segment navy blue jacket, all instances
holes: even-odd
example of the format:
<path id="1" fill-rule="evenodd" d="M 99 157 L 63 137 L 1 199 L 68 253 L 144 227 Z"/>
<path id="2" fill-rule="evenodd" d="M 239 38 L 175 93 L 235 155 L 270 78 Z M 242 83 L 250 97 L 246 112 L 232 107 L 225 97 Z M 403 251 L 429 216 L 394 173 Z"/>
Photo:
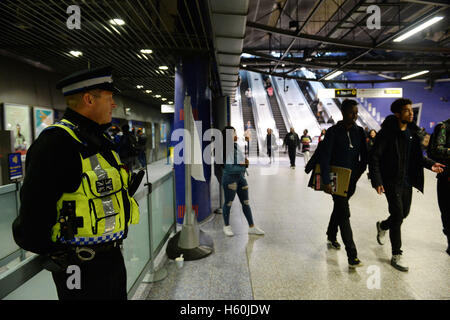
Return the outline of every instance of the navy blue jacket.
<path id="1" fill-rule="evenodd" d="M 330 169 L 331 165 L 347 168 L 352 170 L 351 180 L 356 182 L 365 170 L 367 168 L 368 156 L 365 133 L 362 127 L 354 125 L 348 130 L 344 126 L 343 121 L 340 121 L 336 124 L 328 129 L 321 147 L 320 160 L 321 173 L 323 184 L 330 184 Z"/>

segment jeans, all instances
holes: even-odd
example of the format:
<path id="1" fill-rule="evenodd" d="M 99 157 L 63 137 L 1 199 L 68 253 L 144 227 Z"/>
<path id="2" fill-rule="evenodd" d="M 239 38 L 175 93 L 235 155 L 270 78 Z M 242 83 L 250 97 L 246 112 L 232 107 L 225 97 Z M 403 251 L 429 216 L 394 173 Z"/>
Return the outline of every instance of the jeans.
<path id="1" fill-rule="evenodd" d="M 438 203 L 441 213 L 441 217 L 443 225 L 443 233 L 447 236 L 450 246 L 450 197 L 449 199 L 450 191 L 450 176 L 446 177 L 447 176 L 438 177 L 437 186 Z"/>
<path id="2" fill-rule="evenodd" d="M 336 195 L 332 195 L 334 204 L 327 231 L 328 240 L 335 241 L 337 237 L 338 226 L 341 232 L 341 236 L 349 259 L 357 258 L 357 253 L 356 246 L 353 240 L 353 236 L 351 227 L 350 222 L 350 214 L 349 201 L 351 197 L 354 193 L 356 188 L 356 181 L 352 179 L 349 185 L 348 196 L 346 197 Z"/>
<path id="3" fill-rule="evenodd" d="M 386 196 L 388 203 L 388 208 L 390 215 L 387 219 L 381 222 L 380 228 L 383 230 L 388 230 L 392 248 L 392 254 L 397 255 L 402 254 L 401 245 L 402 245 L 401 238 L 401 225 L 403 221 L 408 215 L 410 210 L 412 198 L 412 186 L 385 185 L 384 187 Z"/>
<path id="4" fill-rule="evenodd" d="M 241 203 L 243 211 L 249 225 L 250 226 L 254 224 L 250 207 L 249 202 L 248 188 L 248 184 L 245 178 L 243 173 L 241 174 L 224 174 L 222 178 L 222 185 L 224 192 L 224 196 L 225 198 L 223 206 L 223 215 L 225 227 L 229 225 L 229 219 L 232 203 L 236 195 L 237 194 Z"/>

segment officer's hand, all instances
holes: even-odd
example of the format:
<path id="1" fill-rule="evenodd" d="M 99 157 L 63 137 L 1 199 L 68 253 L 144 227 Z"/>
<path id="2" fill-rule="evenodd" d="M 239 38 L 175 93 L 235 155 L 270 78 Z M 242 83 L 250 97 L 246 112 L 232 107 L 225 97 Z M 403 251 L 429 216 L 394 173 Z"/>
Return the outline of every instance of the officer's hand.
<path id="1" fill-rule="evenodd" d="M 383 185 L 379 185 L 381 186 L 378 186 L 375 188 L 378 194 L 380 195 L 385 192 Z"/>
<path id="2" fill-rule="evenodd" d="M 324 184 L 323 187 L 324 192 L 328 194 L 332 194 L 332 189 L 331 184 Z"/>

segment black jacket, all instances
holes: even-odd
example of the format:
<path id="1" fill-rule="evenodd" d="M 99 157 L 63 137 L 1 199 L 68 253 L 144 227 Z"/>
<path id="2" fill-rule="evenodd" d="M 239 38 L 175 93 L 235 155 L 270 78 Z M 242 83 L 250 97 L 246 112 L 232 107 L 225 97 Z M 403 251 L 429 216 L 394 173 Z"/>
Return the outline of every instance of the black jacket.
<path id="1" fill-rule="evenodd" d="M 378 132 L 369 157 L 369 171 L 373 187 L 384 185 L 402 185 L 405 178 L 405 162 L 400 160 L 404 157 L 404 150 L 400 150 L 402 134 L 398 124 L 398 119 L 393 115 L 389 115 L 381 125 L 382 129 Z M 425 167 L 429 169 L 434 165 L 434 161 L 423 156 L 421 148 L 419 133 L 420 129 L 415 123 L 409 123 L 407 127 L 411 133 L 412 137 L 408 172 L 411 185 L 419 190 L 423 193 L 424 179 L 424 173 L 423 168 Z"/>
<path id="2" fill-rule="evenodd" d="M 321 173 L 323 184 L 329 184 L 330 182 L 329 174 L 331 165 L 347 168 L 352 170 L 351 179 L 355 184 L 367 167 L 368 157 L 365 132 L 361 126 L 353 125 L 348 131 L 345 127 L 343 121 L 339 121 L 337 124 L 329 128 L 326 133 L 325 138 L 321 143 L 320 160 Z"/>
<path id="3" fill-rule="evenodd" d="M 71 137 L 66 131 L 60 128 L 51 128 L 43 131 L 30 147 L 27 153 L 25 177 L 20 193 L 21 204 L 18 217 L 13 224 L 13 234 L 15 242 L 23 249 L 40 254 L 45 254 L 61 250 L 65 246 L 51 241 L 51 233 L 52 227 L 56 222 L 57 216 L 56 203 L 63 193 L 75 192 L 81 181 L 82 168 L 80 158 L 80 152 L 83 158 L 89 157 L 99 152 L 112 166 L 119 167 L 111 151 L 114 147 L 113 142 L 102 134 L 111 124 L 100 125 L 68 108 L 63 117 L 79 127 L 81 132 L 76 134 L 86 145 L 82 145 Z"/>
<path id="4" fill-rule="evenodd" d="M 293 149 L 301 147 L 300 146 L 300 140 L 298 134 L 294 132 L 295 133 L 288 132 L 284 139 L 283 144 L 283 146 L 287 146 L 289 149 Z"/>

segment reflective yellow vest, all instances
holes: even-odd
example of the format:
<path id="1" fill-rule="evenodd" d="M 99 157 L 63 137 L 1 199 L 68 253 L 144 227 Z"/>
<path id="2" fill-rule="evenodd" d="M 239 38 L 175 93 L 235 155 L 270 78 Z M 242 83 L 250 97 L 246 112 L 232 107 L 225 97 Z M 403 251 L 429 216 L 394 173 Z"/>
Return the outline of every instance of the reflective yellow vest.
<path id="1" fill-rule="evenodd" d="M 128 224 L 137 224 L 139 220 L 139 211 L 137 203 L 128 193 L 128 186 L 130 182 L 130 176 L 123 166 L 117 153 L 111 150 L 120 167 L 120 171 L 108 163 L 100 153 L 84 159 L 80 154 L 82 166 L 82 176 L 80 185 L 74 193 L 64 193 L 57 202 L 58 222 L 52 227 L 52 241 L 76 245 L 88 245 L 108 242 L 118 240 L 124 237 L 128 229 Z M 65 218 L 67 210 L 62 210 L 68 203 L 76 215 L 69 219 L 73 222 L 77 220 L 78 224 L 73 233 L 73 238 L 65 239 L 62 230 L 66 224 Z M 64 129 L 78 142 L 83 143 L 76 135 L 73 129 L 75 125 L 64 119 L 52 126 Z"/>

